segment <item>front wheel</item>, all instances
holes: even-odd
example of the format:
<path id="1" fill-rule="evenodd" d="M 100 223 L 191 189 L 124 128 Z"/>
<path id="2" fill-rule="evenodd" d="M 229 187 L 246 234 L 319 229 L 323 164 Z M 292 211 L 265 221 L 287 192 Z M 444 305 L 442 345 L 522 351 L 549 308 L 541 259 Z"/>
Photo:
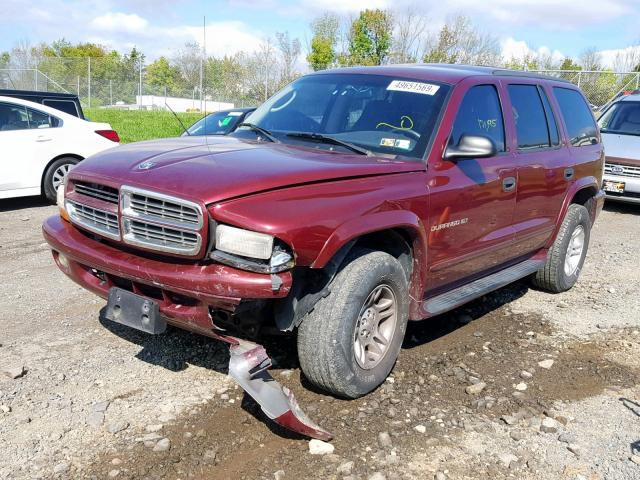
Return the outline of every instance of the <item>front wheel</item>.
<path id="1" fill-rule="evenodd" d="M 52 203 L 56 203 L 56 194 L 58 187 L 62 185 L 66 176 L 73 166 L 77 164 L 79 160 L 72 157 L 64 157 L 56 160 L 46 169 L 43 179 L 43 192 L 48 201 Z"/>
<path id="2" fill-rule="evenodd" d="M 313 311 L 306 316 L 298 330 L 298 354 L 302 370 L 307 378 L 318 387 L 342 397 L 356 398 L 372 391 L 384 381 L 392 369 L 398 356 L 407 326 L 408 316 L 408 287 L 405 273 L 400 263 L 392 256 L 383 252 L 367 250 L 358 250 L 351 255 L 342 269 L 331 284 L 331 293 L 317 303 Z"/>
<path id="3" fill-rule="evenodd" d="M 577 281 L 586 257 L 590 236 L 591 222 L 588 211 L 583 205 L 573 204 L 569 207 L 556 239 L 548 254 L 546 263 L 534 276 L 533 281 L 536 286 L 554 293 L 558 293 L 569 290 Z"/>

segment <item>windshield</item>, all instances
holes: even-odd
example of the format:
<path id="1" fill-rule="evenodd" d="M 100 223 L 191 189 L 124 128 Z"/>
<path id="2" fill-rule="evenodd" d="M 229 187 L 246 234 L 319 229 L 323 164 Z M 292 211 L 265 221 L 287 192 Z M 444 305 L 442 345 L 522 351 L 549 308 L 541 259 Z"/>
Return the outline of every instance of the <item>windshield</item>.
<path id="1" fill-rule="evenodd" d="M 306 76 L 293 82 L 268 100 L 251 115 L 251 123 L 265 129 L 283 143 L 312 145 L 317 148 L 350 152 L 355 150 L 336 142 L 328 142 L 326 137 L 378 154 L 415 159 L 422 159 L 434 131 L 440 111 L 450 87 L 441 83 L 402 79 L 378 75 L 333 73 Z M 241 126 L 233 135 L 248 138 L 250 131 Z M 295 135 L 303 132 L 320 135 Z"/>
<path id="2" fill-rule="evenodd" d="M 200 120 L 187 129 L 190 135 L 224 135 L 232 132 L 244 116 L 244 112 L 240 111 L 223 111 L 219 112 L 215 112 Z"/>
<path id="3" fill-rule="evenodd" d="M 603 133 L 612 133 L 630 135 L 640 135 L 640 101 L 622 101 L 613 104 L 600 118 L 598 122 L 600 128 Z"/>

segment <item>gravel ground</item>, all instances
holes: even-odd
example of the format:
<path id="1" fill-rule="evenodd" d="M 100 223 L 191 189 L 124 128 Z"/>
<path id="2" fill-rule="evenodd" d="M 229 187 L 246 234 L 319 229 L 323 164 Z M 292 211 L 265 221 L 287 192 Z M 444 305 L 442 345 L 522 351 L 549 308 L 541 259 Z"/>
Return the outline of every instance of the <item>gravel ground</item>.
<path id="1" fill-rule="evenodd" d="M 293 390 L 309 416 L 336 435 L 331 447 L 313 444 L 265 421 L 256 404 L 226 377 L 227 350 L 215 341 L 173 329 L 158 338 L 113 325 L 100 317 L 104 302 L 74 285 L 56 269 L 40 233 L 40 223 L 57 210 L 31 198 L 0 201 L 0 408 L 0 478 L 247 479 L 329 478 L 354 480 L 515 478 L 520 479 L 640 479 L 640 418 L 640 272 L 637 259 L 640 248 L 640 209 L 613 205 L 607 206 L 593 231 L 590 252 L 579 284 L 570 292 L 554 296 L 531 289 L 522 281 L 431 321 L 411 324 L 396 369 L 383 386 L 365 398 L 353 401 L 335 399 L 311 388 L 300 375 L 293 339 L 271 339 L 266 346 L 275 361 L 274 376 Z"/>

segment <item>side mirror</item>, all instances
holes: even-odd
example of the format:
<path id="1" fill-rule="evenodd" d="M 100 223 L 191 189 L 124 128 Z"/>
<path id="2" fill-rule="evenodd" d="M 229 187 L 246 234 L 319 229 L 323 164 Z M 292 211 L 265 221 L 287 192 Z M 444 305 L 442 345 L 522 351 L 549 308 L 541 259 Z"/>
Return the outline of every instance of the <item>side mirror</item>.
<path id="1" fill-rule="evenodd" d="M 460 140 L 457 146 L 448 146 L 444 152 L 443 159 L 451 161 L 455 161 L 460 159 L 481 158 L 491 157 L 497 155 L 497 148 L 493 140 L 488 137 L 483 136 L 467 135 L 466 134 L 461 136 Z"/>

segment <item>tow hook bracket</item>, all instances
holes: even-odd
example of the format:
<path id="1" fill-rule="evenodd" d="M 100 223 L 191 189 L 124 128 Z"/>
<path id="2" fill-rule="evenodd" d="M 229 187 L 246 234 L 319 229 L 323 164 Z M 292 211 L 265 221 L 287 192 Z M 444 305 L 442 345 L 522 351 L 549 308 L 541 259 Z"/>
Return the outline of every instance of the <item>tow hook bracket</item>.
<path id="1" fill-rule="evenodd" d="M 306 415 L 300 408 L 291 391 L 274 380 L 267 370 L 272 363 L 263 346 L 241 339 L 235 339 L 237 343 L 230 345 L 230 352 L 229 375 L 258 403 L 265 414 L 276 423 L 290 430 L 309 437 L 327 441 L 333 438 L 332 434 L 321 428 L 310 419 Z"/>

